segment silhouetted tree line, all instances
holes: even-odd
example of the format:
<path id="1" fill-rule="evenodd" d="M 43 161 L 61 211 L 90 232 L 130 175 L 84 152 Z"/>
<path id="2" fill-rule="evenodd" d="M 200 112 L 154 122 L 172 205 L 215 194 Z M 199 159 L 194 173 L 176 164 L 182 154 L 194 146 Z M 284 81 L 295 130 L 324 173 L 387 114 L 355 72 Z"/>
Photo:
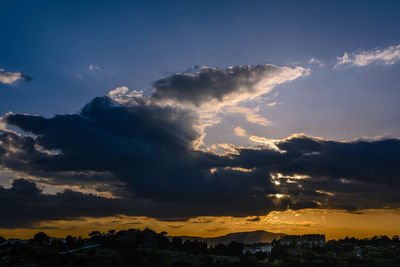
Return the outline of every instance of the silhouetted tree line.
<path id="1" fill-rule="evenodd" d="M 263 253 L 243 255 L 244 244 L 234 242 L 207 247 L 207 240 L 197 240 L 183 239 L 178 237 L 168 238 L 165 232 L 157 233 L 149 229 L 140 230 L 136 229 L 119 231 L 111 230 L 107 232 L 92 231 L 87 238 L 68 236 L 64 239 L 53 239 L 43 232 L 36 233 L 33 238 L 24 243 L 5 244 L 5 239 L 0 237 L 0 255 L 0 266 L 111 266 L 115 267 L 122 266 L 248 266 L 370 266 L 400 266 L 400 246 L 399 237 L 376 236 L 370 239 L 347 238 L 328 241 L 324 247 L 309 249 L 279 246 L 279 242 L 274 242 L 274 247 L 270 255 Z"/>

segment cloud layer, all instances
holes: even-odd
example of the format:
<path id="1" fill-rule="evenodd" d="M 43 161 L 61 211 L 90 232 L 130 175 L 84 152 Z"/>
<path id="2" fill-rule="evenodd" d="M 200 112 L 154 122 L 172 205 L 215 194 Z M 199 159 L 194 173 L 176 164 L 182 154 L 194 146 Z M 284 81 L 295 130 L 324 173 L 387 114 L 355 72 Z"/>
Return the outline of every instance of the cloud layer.
<path id="1" fill-rule="evenodd" d="M 86 216 L 103 216 L 121 214 L 152 217 L 162 219 L 181 220 L 204 215 L 259 216 L 275 210 L 314 208 L 338 208 L 350 211 L 369 208 L 400 207 L 398 174 L 400 170 L 400 139 L 374 140 L 360 140 L 341 142 L 297 134 L 282 140 L 272 140 L 251 135 L 249 139 L 261 145 L 254 148 L 230 146 L 230 152 L 222 155 L 194 149 L 193 144 L 202 134 L 196 126 L 201 118 L 195 109 L 183 106 L 164 104 L 170 100 L 201 106 L 208 101 L 229 102 L 234 96 L 260 93 L 256 80 L 263 80 L 261 72 L 267 76 L 270 84 L 281 83 L 282 77 L 281 68 L 263 65 L 263 67 L 240 67 L 230 70 L 203 69 L 193 76 L 173 76 L 157 83 L 155 94 L 145 98 L 141 92 L 130 91 L 125 87 L 120 87 L 110 92 L 108 97 L 99 97 L 86 104 L 78 114 L 58 115 L 51 118 L 24 114 L 6 114 L 3 119 L 5 123 L 31 134 L 22 135 L 4 128 L 0 131 L 0 165 L 18 175 L 11 188 L 0 188 L 0 198 L 4 204 L 2 210 L 7 219 L 2 222 L 1 227 L 11 227 L 34 224 L 38 221 Z M 88 187 L 113 197 L 108 199 L 105 194 L 91 194 L 68 189 L 52 195 L 44 193 L 37 186 L 47 184 L 55 186 L 79 185 Z M 242 128 L 236 126 L 235 131 L 238 136 L 248 136 Z M 212 90 L 206 89 L 214 82 L 221 85 Z M 193 93 L 183 92 L 186 88 Z"/>

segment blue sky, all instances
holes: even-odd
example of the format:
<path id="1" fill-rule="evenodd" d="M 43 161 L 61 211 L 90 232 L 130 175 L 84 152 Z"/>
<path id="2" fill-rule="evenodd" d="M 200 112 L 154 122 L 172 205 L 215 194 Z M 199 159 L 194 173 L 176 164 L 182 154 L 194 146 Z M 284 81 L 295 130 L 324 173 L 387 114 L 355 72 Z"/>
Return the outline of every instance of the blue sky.
<path id="1" fill-rule="evenodd" d="M 222 67 L 240 65 L 269 63 L 284 66 L 300 65 L 308 67 L 310 58 L 316 58 L 330 65 L 346 51 L 381 49 L 400 43 L 398 8 L 398 1 L 350 1 L 334 1 L 329 3 L 318 1 L 183 1 L 118 1 L 114 4 L 107 1 L 55 1 L 42 2 L 22 1 L 1 1 L 0 20 L 2 27 L 2 41 L 0 45 L 0 67 L 11 72 L 19 71 L 33 78 L 33 82 L 10 85 L 0 84 L 0 113 L 11 111 L 37 114 L 49 116 L 77 111 L 95 96 L 103 95 L 114 88 L 121 86 L 151 92 L 153 82 L 163 76 L 200 65 Z M 397 136 L 400 132 L 400 125 L 393 119 L 400 114 L 396 101 L 399 97 L 399 65 L 383 66 L 368 66 L 361 69 L 349 68 L 333 71 L 331 66 L 319 69 L 314 63 L 310 76 L 291 84 L 281 85 L 278 100 L 282 104 L 272 108 L 261 108 L 261 112 L 277 125 L 271 130 L 249 125 L 249 131 L 272 138 L 282 138 L 294 132 L 303 132 L 313 135 L 341 139 L 389 134 Z M 101 71 L 89 71 L 88 65 L 100 66 Z"/>
<path id="2" fill-rule="evenodd" d="M 323 201 L 310 194 L 300 201 L 292 191 L 294 173 L 313 181 L 303 183 L 312 190 L 332 192 L 339 196 L 334 204 L 322 203 L 322 208 L 337 208 L 347 210 L 367 208 L 382 208 L 378 202 L 394 208 L 400 207 L 396 192 L 398 167 L 390 165 L 398 160 L 396 152 L 400 135 L 400 23 L 400 3 L 396 1 L 17 1 L 2 0 L 0 4 L 0 117 L 0 185 L 35 188 L 38 184 L 47 190 L 39 199 L 52 199 L 56 204 L 65 195 L 45 195 L 66 189 L 77 190 L 81 193 L 95 192 L 97 197 L 120 196 L 130 204 L 132 199 L 115 184 L 125 183 L 127 191 L 141 198 L 151 199 L 158 210 L 164 210 L 164 204 L 176 201 L 175 196 L 182 195 L 182 201 L 197 201 L 196 197 L 213 193 L 212 189 L 224 185 L 227 200 L 244 178 L 249 180 L 248 195 L 242 194 L 237 202 L 246 211 L 239 215 L 259 215 L 252 207 L 280 210 L 284 207 L 267 202 L 275 195 L 285 198 L 296 208 Z M 381 186 L 381 178 L 361 171 L 375 163 L 373 173 L 387 172 L 382 192 L 391 184 L 396 184 L 387 195 L 374 191 L 371 181 Z M 365 186 L 356 192 L 362 205 L 355 207 L 343 204 L 350 199 L 346 181 L 354 181 L 355 186 Z M 245 207 L 253 188 L 263 188 L 265 201 Z M 199 215 L 233 215 L 214 207 Z M 127 204 L 110 202 L 110 213 L 81 215 L 94 216 L 112 215 L 113 208 Z M 310 155 L 315 158 L 315 169 L 304 165 Z M 278 171 L 289 182 L 273 183 Z M 265 153 L 265 166 L 258 162 L 259 152 Z M 238 183 L 225 185 L 225 174 Z M 191 185 L 183 175 L 198 177 Z M 172 191 L 151 187 L 163 183 Z M 371 157 L 358 161 L 365 149 Z M 127 210 L 124 214 L 144 215 L 136 210 Z M 116 106 L 99 97 L 109 95 Z M 163 172 L 156 173 L 157 168 L 149 168 L 155 161 Z M 366 196 L 371 192 L 376 194 L 372 204 Z M 312 146 L 304 152 L 301 147 L 302 142 Z M 184 199 L 192 187 L 197 188 L 188 199 Z M 268 184 L 264 177 L 267 172 L 273 178 Z M 338 163 L 337 158 L 344 159 L 350 154 L 354 157 Z M 354 173 L 352 166 L 357 166 L 362 174 Z M 186 209 L 183 216 L 195 216 Z M 144 216 L 162 216 L 155 212 Z M 29 136 L 15 132 L 31 132 Z M 16 183 L 16 178 L 28 179 Z M 215 203 L 222 200 L 216 194 Z M 81 155 L 82 162 L 75 161 Z M 183 168 L 182 174 L 175 171 Z M 328 178 L 335 181 L 325 183 Z"/>
<path id="3" fill-rule="evenodd" d="M 329 3 L 318 1 L 205 1 L 119 1 L 115 4 L 108 1 L 50 1 L 46 2 L 18 1 L 1 1 L 0 22 L 2 26 L 2 40 L 0 44 L 0 67 L 8 71 L 20 71 L 35 78 L 32 83 L 21 83 L 13 87 L 1 85 L 0 98 L 0 111 L 31 112 L 49 116 L 55 113 L 74 112 L 93 97 L 104 94 L 111 89 L 123 85 L 136 89 L 151 88 L 151 83 L 166 73 L 177 72 L 198 65 L 225 67 L 232 65 L 265 64 L 287 65 L 293 63 L 304 65 L 312 57 L 328 62 L 333 61 L 344 52 L 359 49 L 383 48 L 399 43 L 399 4 L 395 1 L 385 1 L 383 5 L 378 1 L 334 1 Z M 324 73 L 316 73 L 303 87 L 308 87 L 310 91 L 322 91 L 329 94 L 325 78 L 320 78 Z M 345 72 L 329 75 L 331 87 L 342 87 L 349 82 L 342 82 L 355 75 L 368 76 L 372 73 L 352 73 Z M 381 97 L 383 89 L 389 91 L 389 98 L 393 98 L 392 91 L 396 91 L 395 82 L 381 84 L 375 93 Z M 379 80 L 394 80 L 398 70 L 381 73 L 378 69 L 374 77 Z M 87 69 L 90 64 L 102 67 L 102 73 L 91 72 Z M 299 96 L 297 90 L 291 90 L 292 96 Z M 366 87 L 361 80 L 359 87 Z M 341 97 L 349 97 L 340 92 Z M 368 89 L 358 88 L 363 91 Z"/>

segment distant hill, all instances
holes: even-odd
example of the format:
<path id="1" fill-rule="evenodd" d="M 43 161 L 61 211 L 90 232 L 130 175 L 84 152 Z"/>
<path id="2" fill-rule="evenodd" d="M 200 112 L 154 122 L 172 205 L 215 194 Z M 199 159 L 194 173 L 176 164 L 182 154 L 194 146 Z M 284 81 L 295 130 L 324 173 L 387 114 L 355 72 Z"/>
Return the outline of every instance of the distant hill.
<path id="1" fill-rule="evenodd" d="M 227 244 L 233 241 L 248 244 L 250 244 L 262 242 L 262 243 L 269 242 L 276 238 L 277 239 L 282 236 L 287 234 L 281 233 L 274 233 L 261 230 L 257 230 L 259 231 L 243 232 L 232 233 L 225 235 L 211 238 L 207 238 L 207 242 L 209 246 L 219 244 Z M 178 236 L 184 240 L 194 240 L 203 241 L 203 238 L 199 237 L 183 236 Z M 173 235 L 168 238 L 173 238 Z"/>
<path id="2" fill-rule="evenodd" d="M 231 233 L 223 236 L 211 238 L 206 239 L 210 245 L 218 244 L 219 243 L 226 244 L 231 242 L 234 241 L 247 244 L 257 243 L 261 242 L 265 243 L 266 242 L 270 242 L 274 239 L 276 238 L 277 239 L 286 234 L 282 233 L 274 233 L 261 230 L 257 231 Z"/>

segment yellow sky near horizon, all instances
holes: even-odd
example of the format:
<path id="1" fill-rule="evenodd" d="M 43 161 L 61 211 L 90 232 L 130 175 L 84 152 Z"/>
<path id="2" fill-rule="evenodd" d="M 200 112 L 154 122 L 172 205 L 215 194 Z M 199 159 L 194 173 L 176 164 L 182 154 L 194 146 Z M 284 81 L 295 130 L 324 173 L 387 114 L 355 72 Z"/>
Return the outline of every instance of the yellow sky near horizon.
<path id="1" fill-rule="evenodd" d="M 6 238 L 19 238 L 24 239 L 31 238 L 36 232 L 43 231 L 54 237 L 63 237 L 69 235 L 86 237 L 90 231 L 96 230 L 105 232 L 111 229 L 120 230 L 132 228 L 143 229 L 147 227 L 157 232 L 165 231 L 172 236 L 188 236 L 211 237 L 219 236 L 234 232 L 240 232 L 262 230 L 278 233 L 295 234 L 305 234 L 318 233 L 325 234 L 327 239 L 338 239 L 348 236 L 360 238 L 367 238 L 376 235 L 386 235 L 390 237 L 400 234 L 400 209 L 363 210 L 362 213 L 351 213 L 340 210 L 308 209 L 298 210 L 274 211 L 264 216 L 256 217 L 230 217 L 226 216 L 216 217 L 202 217 L 192 218 L 187 221 L 162 221 L 147 217 L 115 216 L 98 218 L 88 217 L 69 220 L 47 221 L 30 228 L 20 228 L 10 229 L 0 228 L 0 235 Z"/>

